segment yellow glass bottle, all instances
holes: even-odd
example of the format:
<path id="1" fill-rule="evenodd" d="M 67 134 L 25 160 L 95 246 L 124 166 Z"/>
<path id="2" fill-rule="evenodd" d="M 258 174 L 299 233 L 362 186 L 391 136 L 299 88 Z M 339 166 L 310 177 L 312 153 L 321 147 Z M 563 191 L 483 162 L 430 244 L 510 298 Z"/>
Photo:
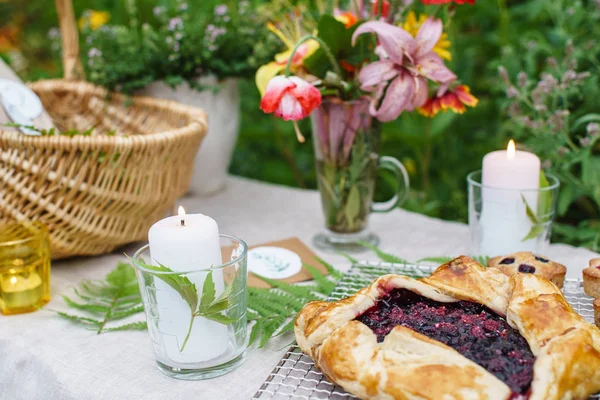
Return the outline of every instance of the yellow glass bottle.
<path id="1" fill-rule="evenodd" d="M 35 222 L 15 223 L 0 223 L 0 312 L 5 315 L 24 313 L 34 311 L 38 309 L 50 300 L 50 254 L 48 230 L 43 224 Z"/>

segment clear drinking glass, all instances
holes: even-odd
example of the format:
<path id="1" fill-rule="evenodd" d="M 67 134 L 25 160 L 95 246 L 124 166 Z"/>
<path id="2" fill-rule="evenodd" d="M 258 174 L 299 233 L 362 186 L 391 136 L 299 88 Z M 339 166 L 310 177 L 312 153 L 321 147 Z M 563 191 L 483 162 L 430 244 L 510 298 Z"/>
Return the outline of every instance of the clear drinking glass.
<path id="1" fill-rule="evenodd" d="M 325 99 L 319 107 L 311 113 L 311 118 L 318 184 L 325 220 L 326 231 L 315 236 L 313 242 L 320 249 L 338 251 L 355 251 L 366 250 L 358 242 L 366 242 L 376 245 L 379 240 L 375 234 L 368 231 L 368 217 L 371 212 L 389 212 L 404 201 L 408 193 L 409 183 L 408 175 L 403 165 L 393 157 L 379 155 L 381 144 L 381 132 L 379 124 L 369 113 L 370 98 L 362 98 L 351 102 L 344 102 L 338 99 Z M 381 203 L 372 203 L 377 172 L 380 168 L 394 173 L 398 182 L 396 194 L 388 201 Z"/>
<path id="2" fill-rule="evenodd" d="M 468 175 L 467 179 L 469 191 L 469 222 L 471 238 L 471 254 L 490 257 L 508 254 L 519 251 L 543 252 L 545 248 L 549 243 L 552 223 L 555 213 L 560 183 L 556 177 L 549 174 L 545 175 L 548 182 L 547 187 L 527 190 L 497 188 L 482 185 L 482 172 L 478 170 Z"/>
<path id="3" fill-rule="evenodd" d="M 246 311 L 247 245 L 241 240 L 232 236 L 221 234 L 220 239 L 224 264 L 209 268 L 195 269 L 185 272 L 158 272 L 148 268 L 152 261 L 149 246 L 144 246 L 135 253 L 133 260 L 143 300 L 149 332 L 159 369 L 167 375 L 178 379 L 191 380 L 206 379 L 222 375 L 238 367 L 245 358 L 248 341 Z M 214 291 L 208 290 L 207 281 L 214 283 Z"/>

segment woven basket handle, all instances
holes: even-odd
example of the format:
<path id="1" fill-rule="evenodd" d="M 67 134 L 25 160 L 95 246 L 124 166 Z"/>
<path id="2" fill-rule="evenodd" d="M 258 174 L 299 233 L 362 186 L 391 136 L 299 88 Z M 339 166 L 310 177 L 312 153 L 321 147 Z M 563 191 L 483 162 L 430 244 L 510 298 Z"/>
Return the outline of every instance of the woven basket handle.
<path id="1" fill-rule="evenodd" d="M 61 34 L 62 46 L 62 58 L 64 78 L 68 80 L 85 80 L 85 74 L 79 56 L 79 41 L 77 28 L 73 9 L 72 0 L 55 0 L 58 15 Z"/>

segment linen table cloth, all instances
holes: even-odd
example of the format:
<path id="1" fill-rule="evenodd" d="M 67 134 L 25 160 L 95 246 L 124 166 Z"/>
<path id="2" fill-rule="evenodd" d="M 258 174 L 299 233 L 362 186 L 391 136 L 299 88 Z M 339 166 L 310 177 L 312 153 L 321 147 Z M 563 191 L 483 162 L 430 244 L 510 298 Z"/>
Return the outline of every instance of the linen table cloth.
<path id="1" fill-rule="evenodd" d="M 0 316 L 0 399 L 13 400 L 28 399 L 102 400 L 113 399 L 154 399 L 243 400 L 251 398 L 288 348 L 294 337 L 290 335 L 273 339 L 263 350 L 252 346 L 243 365 L 230 374 L 206 381 L 180 381 L 168 378 L 157 369 L 148 333 L 143 331 L 114 332 L 98 335 L 61 318 L 48 311 L 41 310 L 35 313 L 13 316 Z M 199 212 L 213 217 L 219 225 L 221 232 L 238 236 L 251 245 L 296 236 L 310 246 L 312 236 L 324 227 L 318 192 L 277 186 L 230 176 L 226 191 L 212 197 L 204 198 L 191 193 L 180 202 L 190 214 Z M 410 260 L 431 256 L 455 256 L 469 253 L 469 230 L 465 224 L 443 221 L 401 210 L 385 214 L 372 214 L 369 227 L 380 236 L 382 249 Z M 122 253 L 132 254 L 142 243 L 138 243 L 111 255 L 54 262 L 52 266 L 52 300 L 46 308 L 65 309 L 60 294 L 72 294 L 71 288 L 83 279 L 101 279 L 121 261 L 126 260 Z M 567 277 L 579 278 L 589 259 L 598 255 L 588 250 L 559 244 L 551 246 L 544 254 L 568 267 Z M 322 257 L 340 269 L 347 270 L 350 264 L 343 257 L 315 251 Z M 376 259 L 372 253 L 354 255 L 359 259 Z"/>

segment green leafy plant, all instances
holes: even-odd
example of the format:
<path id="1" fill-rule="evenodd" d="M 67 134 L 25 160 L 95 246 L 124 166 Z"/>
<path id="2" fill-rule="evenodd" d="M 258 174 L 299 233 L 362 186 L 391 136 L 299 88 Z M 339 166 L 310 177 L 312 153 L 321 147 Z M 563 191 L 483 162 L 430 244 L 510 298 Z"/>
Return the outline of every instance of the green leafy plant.
<path id="1" fill-rule="evenodd" d="M 146 330 L 146 321 L 141 321 L 114 326 L 110 326 L 112 322 L 124 319 L 143 311 L 143 306 L 135 273 L 132 267 L 125 263 L 119 263 L 117 267 L 107 275 L 105 281 L 96 281 L 84 280 L 73 290 L 78 299 L 66 296 L 62 296 L 67 306 L 83 313 L 85 315 L 79 315 L 65 312 L 57 311 L 58 315 L 69 320 L 82 325 L 89 329 L 94 330 L 99 334 L 112 331 L 133 330 Z"/>
<path id="2" fill-rule="evenodd" d="M 40 136 L 65 136 L 69 137 L 82 136 L 93 136 L 94 134 L 95 127 L 93 126 L 83 131 L 75 129 L 68 129 L 64 131 L 59 131 L 55 128 L 45 129 L 41 129 L 36 127 L 32 125 L 26 125 L 15 123 L 7 123 L 3 126 L 18 128 L 23 128 L 39 133 Z M 114 136 L 116 133 L 116 131 L 112 130 L 103 135 L 110 136 Z"/>
<path id="3" fill-rule="evenodd" d="M 184 351 L 192 331 L 194 321 L 196 317 L 203 317 L 222 324 L 229 324 L 236 321 L 224 314 L 223 311 L 228 309 L 230 305 L 229 297 L 233 291 L 234 282 L 230 283 L 221 294 L 217 298 L 215 285 L 212 271 L 208 272 L 204 280 L 202 290 L 202 294 L 199 299 L 197 288 L 187 277 L 180 274 L 159 263 L 159 266 L 148 265 L 138 261 L 136 262 L 148 270 L 158 272 L 154 276 L 164 282 L 176 291 L 188 305 L 190 309 L 190 322 L 187 334 L 181 347 L 180 352 Z"/>
<path id="4" fill-rule="evenodd" d="M 260 64 L 271 58 L 278 48 L 269 36 L 264 20 L 259 17 L 248 1 L 187 1 L 177 0 L 169 2 L 152 2 L 149 9 L 138 10 L 136 1 L 127 1 L 120 23 L 110 23 L 97 27 L 87 24 L 82 25 L 81 46 L 88 80 L 111 89 L 129 93 L 143 88 L 155 81 L 162 81 L 172 87 L 185 83 L 195 89 L 207 89 L 196 80 L 202 76 L 213 75 L 219 80 L 232 77 L 246 77 L 251 75 Z M 58 44 L 57 36 L 54 40 Z"/>
<path id="5" fill-rule="evenodd" d="M 561 184 L 557 205 L 558 221 L 554 226 L 555 238 L 596 250 L 600 249 L 600 128 L 600 116 L 594 99 L 600 94 L 598 80 L 600 69 L 600 46 L 597 41 L 589 39 L 599 33 L 600 7 L 596 2 L 568 2 L 561 0 L 550 2 L 536 0 L 531 2 L 531 7 L 536 9 L 536 14 L 522 15 L 528 20 L 552 20 L 548 28 L 527 37 L 525 41 L 505 52 L 500 69 L 501 83 L 506 95 L 505 108 L 507 116 L 503 128 L 541 158 L 544 170 L 556 176 Z M 564 18 L 563 6 L 568 9 L 569 18 Z"/>

